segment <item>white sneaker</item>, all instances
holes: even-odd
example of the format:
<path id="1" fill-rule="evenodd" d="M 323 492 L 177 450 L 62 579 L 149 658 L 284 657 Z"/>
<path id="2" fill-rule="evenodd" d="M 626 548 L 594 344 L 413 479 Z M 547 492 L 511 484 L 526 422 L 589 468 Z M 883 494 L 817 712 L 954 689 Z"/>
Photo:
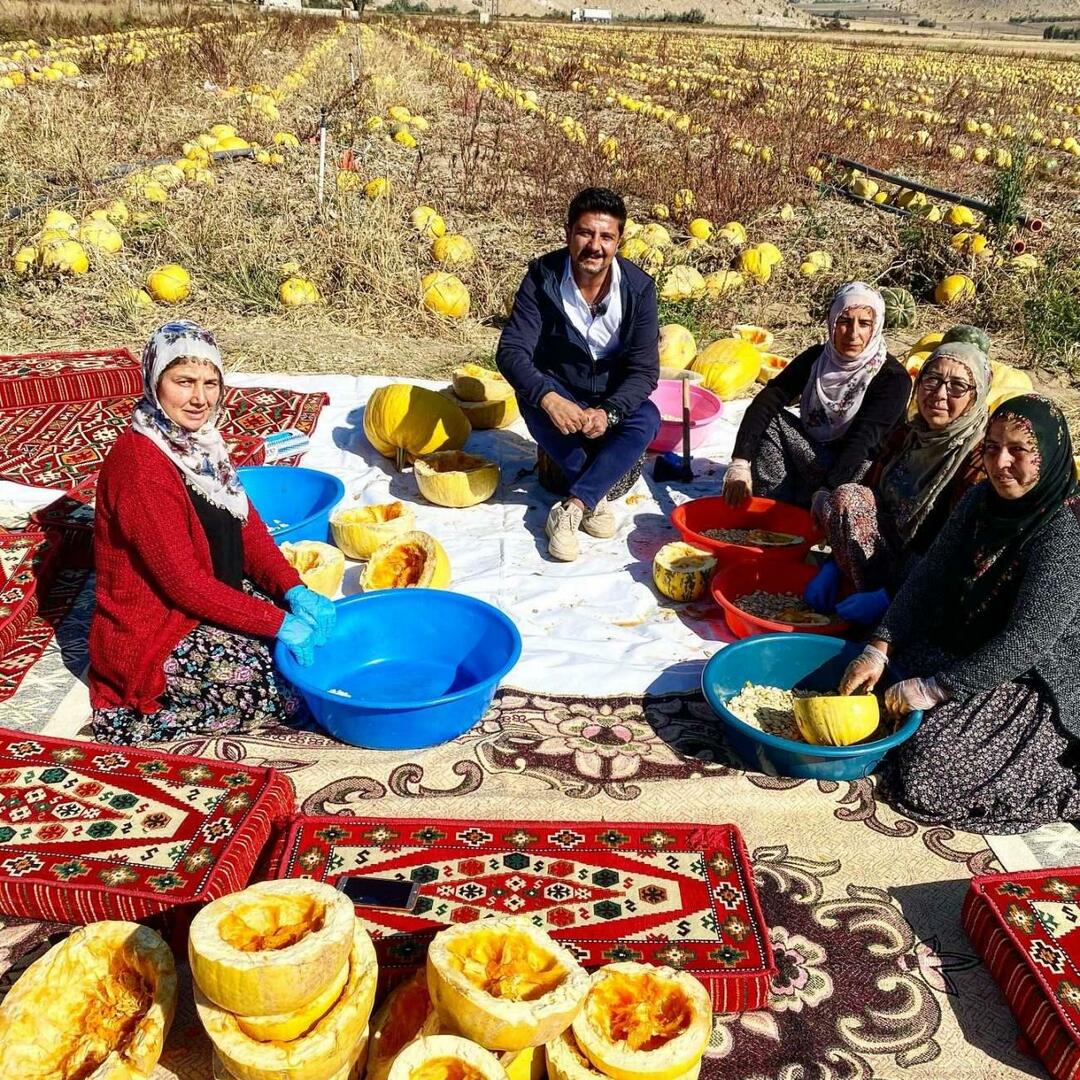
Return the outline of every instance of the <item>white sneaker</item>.
<path id="1" fill-rule="evenodd" d="M 549 540 L 549 554 L 554 558 L 561 561 L 574 561 L 581 554 L 577 534 L 582 522 L 583 510 L 574 503 L 566 504 L 558 502 L 550 510 L 545 527 L 545 532 Z"/>
<path id="2" fill-rule="evenodd" d="M 584 512 L 581 523 L 581 527 L 586 533 L 595 538 L 606 539 L 613 537 L 617 530 L 617 522 L 609 501 L 605 498 L 600 501 L 593 510 Z"/>

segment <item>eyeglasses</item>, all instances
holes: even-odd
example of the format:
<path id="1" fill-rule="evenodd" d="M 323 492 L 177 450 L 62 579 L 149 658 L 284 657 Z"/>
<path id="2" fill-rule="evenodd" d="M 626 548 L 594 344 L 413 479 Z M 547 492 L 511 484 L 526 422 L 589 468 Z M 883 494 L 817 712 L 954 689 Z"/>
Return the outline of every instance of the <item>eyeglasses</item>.
<path id="1" fill-rule="evenodd" d="M 974 386 L 957 379 L 947 379 L 935 374 L 926 374 L 919 377 L 918 382 L 921 387 L 931 394 L 935 394 L 945 385 L 947 396 L 954 399 L 962 397 L 975 390 Z"/>

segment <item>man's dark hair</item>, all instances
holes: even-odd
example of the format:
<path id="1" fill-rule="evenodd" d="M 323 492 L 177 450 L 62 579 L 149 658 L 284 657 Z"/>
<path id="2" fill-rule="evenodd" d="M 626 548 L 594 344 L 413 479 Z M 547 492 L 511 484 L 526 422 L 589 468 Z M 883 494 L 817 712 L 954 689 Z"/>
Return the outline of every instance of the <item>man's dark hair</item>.
<path id="1" fill-rule="evenodd" d="M 627 211 L 624 199 L 611 189 L 599 187 L 589 187 L 578 192 L 569 204 L 567 219 L 567 226 L 571 228 L 584 213 L 597 213 L 609 215 L 618 220 L 620 234 L 627 219 Z"/>

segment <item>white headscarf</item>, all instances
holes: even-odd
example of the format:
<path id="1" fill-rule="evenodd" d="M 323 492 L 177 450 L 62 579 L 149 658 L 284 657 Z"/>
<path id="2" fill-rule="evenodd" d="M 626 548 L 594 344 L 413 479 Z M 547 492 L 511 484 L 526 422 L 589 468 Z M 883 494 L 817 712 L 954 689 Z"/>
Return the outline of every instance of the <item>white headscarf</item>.
<path id="1" fill-rule="evenodd" d="M 839 439 L 847 432 L 860 408 L 867 389 L 886 359 L 886 348 L 883 334 L 885 310 L 884 300 L 879 292 L 862 282 L 850 282 L 842 286 L 835 295 L 828 314 L 828 339 L 820 356 L 815 363 L 802 395 L 800 412 L 804 428 L 813 439 L 826 443 Z M 833 335 L 837 321 L 845 311 L 854 307 L 872 308 L 874 319 L 873 330 L 866 346 L 858 356 L 850 358 L 839 353 L 833 345 Z"/>
<path id="2" fill-rule="evenodd" d="M 174 320 L 159 327 L 146 344 L 142 357 L 144 386 L 143 397 L 136 403 L 132 417 L 132 429 L 150 439 L 178 466 L 186 483 L 213 505 L 225 510 L 242 521 L 247 521 L 248 500 L 230 458 L 223 438 L 216 425 L 221 402 L 212 410 L 206 422 L 196 431 L 188 431 L 169 418 L 160 405 L 157 389 L 161 376 L 172 362 L 182 358 L 209 362 L 215 366 L 224 383 L 224 372 L 220 352 L 212 333 L 189 320 Z"/>

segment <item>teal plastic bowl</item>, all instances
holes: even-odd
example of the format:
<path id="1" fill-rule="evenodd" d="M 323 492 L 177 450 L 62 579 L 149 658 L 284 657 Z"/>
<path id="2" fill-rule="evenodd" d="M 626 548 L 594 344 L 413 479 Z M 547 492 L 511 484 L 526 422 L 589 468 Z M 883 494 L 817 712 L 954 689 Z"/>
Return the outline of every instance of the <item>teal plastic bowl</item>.
<path id="1" fill-rule="evenodd" d="M 416 749 L 444 743 L 466 732 L 484 716 L 502 679 L 515 665 L 521 653 L 521 637 L 513 621 L 500 610 L 476 598 L 443 590 L 410 588 L 372 591 L 336 602 L 337 618 L 328 643 L 314 649 L 314 665 L 301 668 L 281 641 L 275 646 L 275 661 L 282 674 L 299 690 L 317 722 L 338 740 L 357 746 L 376 749 Z"/>
<path id="2" fill-rule="evenodd" d="M 899 730 L 882 739 L 846 747 L 813 746 L 767 733 L 744 723 L 729 710 L 726 703 L 743 689 L 747 682 L 787 689 L 836 691 L 847 664 L 862 651 L 862 646 L 832 636 L 798 633 L 770 633 L 746 638 L 715 653 L 705 666 L 702 677 L 702 687 L 706 700 L 724 726 L 725 739 L 747 769 L 781 777 L 832 780 L 851 780 L 869 776 L 888 751 L 908 740 L 922 723 L 922 711 L 911 712 Z M 880 685 L 884 688 L 903 677 L 891 663 Z"/>

